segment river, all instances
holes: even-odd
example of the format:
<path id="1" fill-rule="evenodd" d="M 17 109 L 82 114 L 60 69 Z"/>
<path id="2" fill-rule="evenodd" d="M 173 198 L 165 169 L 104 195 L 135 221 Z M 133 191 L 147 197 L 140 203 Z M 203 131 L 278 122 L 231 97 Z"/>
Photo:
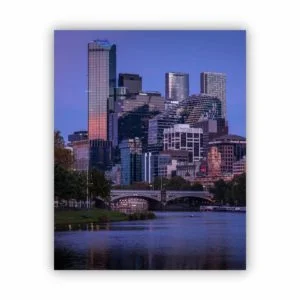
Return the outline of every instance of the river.
<path id="1" fill-rule="evenodd" d="M 54 264 L 56 270 L 191 270 L 242 270 L 246 268 L 246 213 L 216 212 L 155 212 L 157 218 L 153 220 L 121 222 L 111 223 L 101 230 L 61 231 L 55 232 L 54 248 L 55 254 Z"/>

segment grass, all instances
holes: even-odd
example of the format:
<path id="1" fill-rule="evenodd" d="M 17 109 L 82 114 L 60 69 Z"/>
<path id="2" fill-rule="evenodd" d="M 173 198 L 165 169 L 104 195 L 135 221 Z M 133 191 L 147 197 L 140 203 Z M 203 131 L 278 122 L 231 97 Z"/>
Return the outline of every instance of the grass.
<path id="1" fill-rule="evenodd" d="M 81 224 L 92 223 L 102 223 L 118 221 L 123 221 L 128 220 L 128 216 L 125 214 L 119 212 L 106 210 L 102 209 L 92 209 L 88 210 L 67 210 L 55 211 L 54 217 L 55 225 Z"/>
<path id="2" fill-rule="evenodd" d="M 55 226 L 66 225 L 86 224 L 93 223 L 105 223 L 119 221 L 136 220 L 140 220 L 151 219 L 155 218 L 155 214 L 152 212 L 136 213 L 129 215 L 119 212 L 115 211 L 111 211 L 103 209 L 92 209 L 88 210 L 65 210 L 55 211 L 54 220 Z"/>

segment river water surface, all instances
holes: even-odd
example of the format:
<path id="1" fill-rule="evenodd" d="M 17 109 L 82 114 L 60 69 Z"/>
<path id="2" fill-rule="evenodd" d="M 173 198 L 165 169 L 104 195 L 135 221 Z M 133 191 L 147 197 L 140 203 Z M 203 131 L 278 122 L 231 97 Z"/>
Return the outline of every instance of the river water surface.
<path id="1" fill-rule="evenodd" d="M 155 212 L 157 218 L 153 220 L 120 222 L 111 223 L 101 230 L 64 231 L 55 233 L 55 240 L 54 245 L 55 257 L 54 262 L 56 270 L 177 270 L 242 270 L 246 268 L 246 213 L 214 212 Z"/>

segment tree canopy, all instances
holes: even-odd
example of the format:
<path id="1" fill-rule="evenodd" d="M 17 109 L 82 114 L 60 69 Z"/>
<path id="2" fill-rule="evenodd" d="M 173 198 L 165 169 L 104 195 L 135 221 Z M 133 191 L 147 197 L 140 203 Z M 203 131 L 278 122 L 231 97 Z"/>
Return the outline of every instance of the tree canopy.
<path id="1" fill-rule="evenodd" d="M 244 173 L 242 174 L 234 177 L 231 181 L 226 183 L 224 180 L 219 180 L 214 183 L 214 187 L 210 190 L 214 195 L 215 200 L 219 203 L 223 205 L 225 204 L 234 205 L 245 206 L 246 204 L 246 174 Z"/>
<path id="2" fill-rule="evenodd" d="M 74 159 L 71 151 L 70 150 L 65 148 L 65 143 L 63 138 L 60 133 L 60 131 L 55 131 L 54 134 L 54 159 L 55 165 L 59 165 L 67 169 L 71 169 L 73 165 L 74 161 Z"/>

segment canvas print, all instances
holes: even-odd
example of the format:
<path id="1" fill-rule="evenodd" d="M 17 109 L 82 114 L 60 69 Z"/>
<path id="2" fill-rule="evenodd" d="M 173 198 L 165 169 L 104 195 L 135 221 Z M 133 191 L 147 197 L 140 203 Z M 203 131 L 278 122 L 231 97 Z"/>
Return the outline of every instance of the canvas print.
<path id="1" fill-rule="evenodd" d="M 246 31 L 239 30 L 55 30 L 54 35 L 54 166 L 54 270 L 246 270 Z"/>

